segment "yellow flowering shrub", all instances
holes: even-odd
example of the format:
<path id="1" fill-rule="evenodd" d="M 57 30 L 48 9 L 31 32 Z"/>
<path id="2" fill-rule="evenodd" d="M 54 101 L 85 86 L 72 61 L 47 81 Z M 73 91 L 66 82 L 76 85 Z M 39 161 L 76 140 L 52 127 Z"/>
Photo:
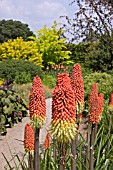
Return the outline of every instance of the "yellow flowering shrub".
<path id="1" fill-rule="evenodd" d="M 58 65 L 62 63 L 63 65 L 67 65 L 71 63 L 73 63 L 70 57 L 71 52 L 67 49 L 66 42 L 67 39 L 62 37 L 62 35 L 64 32 L 65 31 L 60 28 L 56 28 L 58 27 L 58 25 L 55 20 L 54 23 L 52 27 L 51 28 L 47 28 L 46 25 L 41 29 L 37 31 L 37 37 L 30 37 L 32 41 L 33 39 L 37 44 L 37 46 L 39 54 L 42 56 L 43 62 L 43 66 L 46 67 L 49 65 Z"/>
<path id="2" fill-rule="evenodd" d="M 1 44 L 0 45 L 0 60 L 2 61 L 4 59 L 17 59 L 28 60 L 33 62 L 38 65 L 42 67 L 42 58 L 41 54 L 38 53 L 37 47 L 37 43 L 33 41 L 27 41 L 27 42 L 22 39 L 22 37 L 18 37 L 18 38 L 13 40 L 11 39 L 6 42 L 5 42 Z"/>
<path id="3" fill-rule="evenodd" d="M 0 86 L 4 83 L 4 79 L 0 78 Z"/>

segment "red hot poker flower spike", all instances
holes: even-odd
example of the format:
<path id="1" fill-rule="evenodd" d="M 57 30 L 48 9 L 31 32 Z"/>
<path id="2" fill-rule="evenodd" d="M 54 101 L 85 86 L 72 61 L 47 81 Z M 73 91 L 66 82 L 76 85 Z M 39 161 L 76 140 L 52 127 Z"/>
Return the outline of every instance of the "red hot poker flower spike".
<path id="1" fill-rule="evenodd" d="M 91 93 L 90 94 L 88 103 L 90 107 L 89 116 L 89 121 L 94 124 L 95 124 L 99 123 L 101 114 L 102 114 L 102 112 L 104 104 L 104 97 L 103 93 L 100 93 L 98 96 L 98 88 L 97 84 L 93 84 L 92 87 Z"/>
<path id="2" fill-rule="evenodd" d="M 50 146 L 50 135 L 51 134 L 47 133 L 44 143 L 44 148 L 45 150 L 49 148 Z"/>
<path id="3" fill-rule="evenodd" d="M 96 101 L 98 97 L 98 85 L 97 84 L 93 84 L 92 86 L 92 90 L 91 90 L 88 102 L 89 106 L 91 106 L 95 99 Z"/>
<path id="4" fill-rule="evenodd" d="M 71 140 L 75 138 L 77 129 L 76 121 L 76 117 L 75 100 L 74 93 L 71 87 L 69 76 L 67 73 L 63 73 L 65 74 L 58 74 L 57 83 L 57 84 L 53 92 L 52 99 L 52 120 L 50 126 L 50 131 L 54 139 L 54 140 L 58 141 L 62 143 L 66 143 L 71 142 Z"/>
<path id="5" fill-rule="evenodd" d="M 34 131 L 30 124 L 28 124 L 30 123 L 26 124 L 24 132 L 24 147 L 27 152 L 31 152 L 31 154 L 34 150 Z"/>
<path id="6" fill-rule="evenodd" d="M 99 115 L 101 116 L 103 110 L 104 104 L 104 95 L 105 94 L 101 93 L 97 96 L 99 97 L 98 101 L 99 99 L 99 110 L 100 108 Z"/>
<path id="7" fill-rule="evenodd" d="M 40 78 L 36 76 L 36 78 L 35 76 L 32 84 L 32 89 L 30 95 L 30 104 L 29 108 L 30 112 L 30 118 L 32 122 L 31 123 L 34 128 L 36 128 L 36 127 L 40 129 L 45 122 L 46 114 L 46 104 L 44 92 L 41 80 Z"/>
<path id="8" fill-rule="evenodd" d="M 111 112 L 113 112 L 113 90 L 110 94 L 108 107 Z"/>
<path id="9" fill-rule="evenodd" d="M 75 99 L 77 111 L 77 114 L 82 113 L 84 104 L 84 84 L 82 74 L 81 68 L 79 64 L 75 64 L 72 71 L 71 81 L 71 85 L 75 95 Z"/>

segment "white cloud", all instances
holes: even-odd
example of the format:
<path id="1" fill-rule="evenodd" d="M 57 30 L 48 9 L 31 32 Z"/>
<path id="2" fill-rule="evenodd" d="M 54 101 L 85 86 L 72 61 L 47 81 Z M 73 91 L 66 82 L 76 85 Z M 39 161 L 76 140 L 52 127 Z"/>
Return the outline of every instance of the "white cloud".
<path id="1" fill-rule="evenodd" d="M 51 1 L 45 0 L 45 2 L 40 4 L 41 5 L 37 5 L 37 9 L 39 14 L 40 14 L 44 17 L 47 18 L 49 15 L 49 18 L 54 16 L 58 16 L 63 13 L 66 13 L 66 8 L 60 3 Z"/>
<path id="2" fill-rule="evenodd" d="M 66 15 L 67 14 L 67 10 L 65 6 L 65 3 L 60 2 L 57 0 L 39 0 L 41 1 L 34 0 L 30 1 L 32 0 L 2 0 L 0 3 L 0 19 L 10 19 L 19 20 L 22 22 L 27 23 L 32 30 L 35 30 L 40 29 L 46 24 L 47 26 L 51 26 L 52 25 L 54 20 L 58 21 L 58 22 L 60 21 L 59 17 L 62 15 Z"/>

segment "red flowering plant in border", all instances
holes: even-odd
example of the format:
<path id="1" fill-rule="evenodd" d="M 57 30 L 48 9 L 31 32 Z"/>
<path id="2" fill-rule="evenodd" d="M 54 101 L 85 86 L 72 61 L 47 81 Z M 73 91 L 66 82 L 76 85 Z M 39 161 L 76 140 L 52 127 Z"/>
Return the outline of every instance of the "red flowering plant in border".
<path id="1" fill-rule="evenodd" d="M 113 112 L 113 90 L 110 94 L 108 106 L 109 111 L 112 112 Z"/>
<path id="2" fill-rule="evenodd" d="M 72 139 L 75 139 L 77 130 L 76 117 L 75 99 L 74 93 L 71 87 L 69 75 L 68 73 L 64 73 L 62 74 L 58 74 L 56 87 L 55 88 L 53 92 L 52 99 L 52 120 L 50 126 L 50 131 L 53 137 L 53 139 L 61 143 L 67 143 L 71 142 Z"/>
<path id="3" fill-rule="evenodd" d="M 44 144 L 45 145 L 43 145 L 45 150 L 47 150 L 50 146 L 50 133 L 48 132 L 45 139 Z"/>
<path id="4" fill-rule="evenodd" d="M 24 133 L 24 147 L 26 152 L 30 152 L 30 153 L 34 152 L 34 131 L 30 124 L 28 122 L 25 126 Z"/>
<path id="5" fill-rule="evenodd" d="M 30 117 L 32 126 L 35 128 L 37 127 L 39 130 L 45 122 L 46 116 L 46 102 L 43 88 L 41 80 L 37 75 L 36 77 L 34 77 L 32 85 L 32 89 L 30 93 L 30 105 L 29 103 L 30 107 L 29 105 Z"/>
<path id="6" fill-rule="evenodd" d="M 83 80 L 81 66 L 78 64 L 74 64 L 71 77 L 71 85 L 75 95 L 75 102 L 77 114 L 78 115 L 77 117 L 81 119 L 82 118 L 82 114 L 84 106 L 84 82 Z"/>
<path id="7" fill-rule="evenodd" d="M 89 113 L 89 120 L 92 124 L 96 124 L 99 123 L 101 114 L 102 114 L 104 103 L 104 94 L 102 93 L 98 94 L 98 86 L 97 84 L 93 84 L 92 86 L 92 90 L 91 90 L 88 103 L 90 108 Z"/>

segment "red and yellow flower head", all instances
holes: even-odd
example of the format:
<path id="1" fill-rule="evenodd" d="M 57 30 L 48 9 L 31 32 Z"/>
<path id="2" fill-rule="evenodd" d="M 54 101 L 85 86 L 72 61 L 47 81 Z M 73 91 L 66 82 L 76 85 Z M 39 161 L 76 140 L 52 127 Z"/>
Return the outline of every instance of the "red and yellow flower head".
<path id="1" fill-rule="evenodd" d="M 84 102 L 84 83 L 82 75 L 81 66 L 79 64 L 75 64 L 72 71 L 71 81 L 71 85 L 75 95 L 75 100 L 76 104 L 77 114 L 81 114 L 83 112 Z"/>
<path id="2" fill-rule="evenodd" d="M 47 133 L 44 143 L 44 148 L 45 150 L 49 148 L 50 146 L 50 135 L 51 134 Z"/>
<path id="3" fill-rule="evenodd" d="M 71 140 L 75 138 L 77 129 L 76 120 L 76 115 L 75 102 L 75 98 L 74 93 L 71 87 L 70 80 L 68 73 L 64 73 L 62 74 L 58 74 L 57 83 L 55 88 L 53 92 L 52 99 L 52 120 L 50 126 L 50 131 L 52 135 L 55 140 L 60 142 L 62 143 L 66 143 L 71 142 Z"/>
<path id="4" fill-rule="evenodd" d="M 24 134 L 24 147 L 26 151 L 27 152 L 31 152 L 31 154 L 34 150 L 34 131 L 30 124 L 28 122 L 25 127 Z"/>
<path id="5" fill-rule="evenodd" d="M 41 128 L 44 123 L 45 123 L 46 113 L 46 104 L 44 92 L 41 80 L 37 75 L 36 77 L 34 77 L 32 85 L 32 89 L 30 95 L 30 103 L 29 107 L 30 115 L 31 123 L 34 128 Z"/>
<path id="6" fill-rule="evenodd" d="M 94 124 L 95 124 L 99 123 L 101 114 L 102 114 L 104 103 L 104 97 L 103 93 L 98 94 L 98 86 L 97 84 L 93 84 L 92 86 L 92 90 L 91 90 L 88 103 L 90 108 L 89 115 L 89 121 Z"/>
<path id="7" fill-rule="evenodd" d="M 113 90 L 110 94 L 108 107 L 109 111 L 113 112 Z"/>

